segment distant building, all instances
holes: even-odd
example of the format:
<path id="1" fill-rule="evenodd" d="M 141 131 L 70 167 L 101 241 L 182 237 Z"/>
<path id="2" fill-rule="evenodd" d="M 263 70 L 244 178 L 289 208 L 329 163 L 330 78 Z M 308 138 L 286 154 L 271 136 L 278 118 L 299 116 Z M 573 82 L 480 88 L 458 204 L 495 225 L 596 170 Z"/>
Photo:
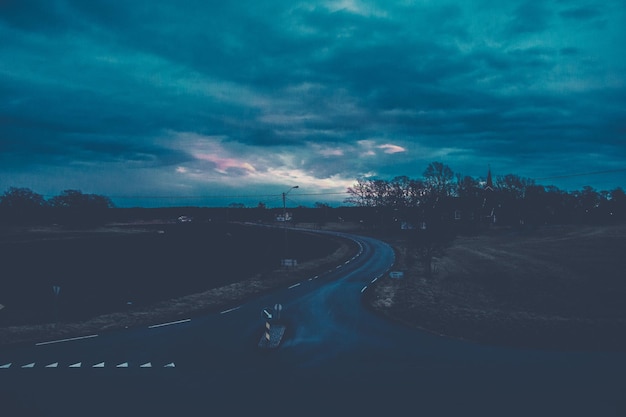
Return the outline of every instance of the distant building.
<path id="1" fill-rule="evenodd" d="M 276 221 L 281 222 L 291 221 L 293 217 L 292 213 L 286 212 L 285 214 L 281 213 L 276 215 L 275 218 Z"/>

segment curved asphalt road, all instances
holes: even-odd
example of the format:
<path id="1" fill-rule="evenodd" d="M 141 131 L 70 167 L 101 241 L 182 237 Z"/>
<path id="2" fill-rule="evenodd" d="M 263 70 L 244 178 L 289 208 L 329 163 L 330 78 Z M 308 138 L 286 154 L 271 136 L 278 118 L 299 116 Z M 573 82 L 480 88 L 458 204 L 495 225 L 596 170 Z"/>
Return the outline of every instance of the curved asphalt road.
<path id="1" fill-rule="evenodd" d="M 362 251 L 348 263 L 330 271 L 223 312 L 173 323 L 98 335 L 82 339 L 0 350 L 0 408 L 3 416 L 112 416 L 309 415 L 383 415 L 626 416 L 626 355 L 619 353 L 571 353 L 496 348 L 450 339 L 407 328 L 374 315 L 361 304 L 362 290 L 391 267 L 394 257 L 390 246 L 371 238 L 345 235 L 357 241 Z M 288 330 L 278 350 L 260 350 L 257 345 L 263 331 L 262 308 L 283 304 L 283 318 Z"/>

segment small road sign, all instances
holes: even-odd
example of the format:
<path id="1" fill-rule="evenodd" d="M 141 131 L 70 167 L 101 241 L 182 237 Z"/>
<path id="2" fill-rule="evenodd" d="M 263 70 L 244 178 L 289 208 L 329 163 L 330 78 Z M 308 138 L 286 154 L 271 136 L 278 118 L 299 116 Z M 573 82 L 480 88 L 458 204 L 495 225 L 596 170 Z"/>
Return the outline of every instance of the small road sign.
<path id="1" fill-rule="evenodd" d="M 298 265 L 298 263 L 296 259 L 281 259 L 281 266 L 290 267 L 294 267 Z"/>

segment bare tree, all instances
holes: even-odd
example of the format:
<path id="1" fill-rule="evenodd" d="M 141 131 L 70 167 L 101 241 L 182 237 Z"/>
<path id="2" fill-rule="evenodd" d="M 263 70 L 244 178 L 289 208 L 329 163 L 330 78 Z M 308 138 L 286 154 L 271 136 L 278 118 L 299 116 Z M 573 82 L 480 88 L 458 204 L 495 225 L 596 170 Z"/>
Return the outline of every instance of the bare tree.
<path id="1" fill-rule="evenodd" d="M 454 173 L 450 167 L 440 162 L 431 162 L 423 173 L 425 182 L 430 192 L 436 198 L 452 196 L 454 192 L 454 181 L 453 183 Z"/>
<path id="2" fill-rule="evenodd" d="M 372 192 L 371 188 L 370 181 L 365 179 L 357 179 L 355 184 L 351 187 L 347 187 L 347 193 L 351 196 L 345 199 L 346 203 L 355 205 L 359 207 L 372 207 L 374 203 L 372 196 Z"/>

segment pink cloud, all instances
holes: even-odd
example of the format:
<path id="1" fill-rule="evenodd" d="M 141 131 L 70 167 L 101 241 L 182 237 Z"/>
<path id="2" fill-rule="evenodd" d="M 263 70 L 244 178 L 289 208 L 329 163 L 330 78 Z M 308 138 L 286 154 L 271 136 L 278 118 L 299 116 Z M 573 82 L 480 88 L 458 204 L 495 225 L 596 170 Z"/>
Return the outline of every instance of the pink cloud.
<path id="1" fill-rule="evenodd" d="M 392 154 L 406 152 L 406 149 L 400 146 L 391 144 L 384 144 L 382 145 L 377 146 L 377 148 L 381 149 L 385 152 L 383 153 Z"/>
<path id="2" fill-rule="evenodd" d="M 222 157 L 218 156 L 220 155 L 199 153 L 193 156 L 197 157 L 196 158 L 214 163 L 216 166 L 215 171 L 222 173 L 226 173 L 229 169 L 233 168 L 240 169 L 247 171 L 251 173 L 257 171 L 250 163 L 234 158 Z"/>

